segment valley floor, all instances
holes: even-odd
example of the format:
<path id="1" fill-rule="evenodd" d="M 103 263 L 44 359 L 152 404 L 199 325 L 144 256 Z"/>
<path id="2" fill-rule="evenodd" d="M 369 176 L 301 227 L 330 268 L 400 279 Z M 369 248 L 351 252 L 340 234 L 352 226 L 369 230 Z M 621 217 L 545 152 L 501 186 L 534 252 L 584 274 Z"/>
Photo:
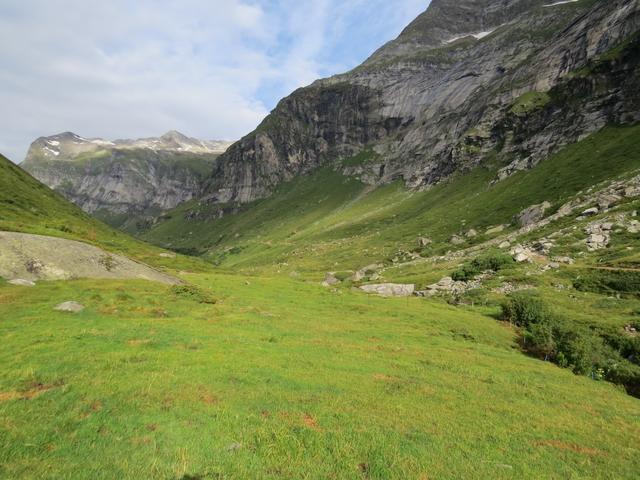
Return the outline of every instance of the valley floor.
<path id="1" fill-rule="evenodd" d="M 323 478 L 355 479 L 500 478 L 636 478 L 640 467 L 640 402 L 612 384 L 596 381 L 521 354 L 513 328 L 484 312 L 421 298 L 382 299 L 343 289 L 332 290 L 284 275 L 265 277 L 199 273 L 182 276 L 200 289 L 131 281 L 100 281 L 42 282 L 32 288 L 0 285 L 0 478 L 172 479 Z M 87 306 L 79 315 L 54 312 L 52 307 L 70 299 Z"/>

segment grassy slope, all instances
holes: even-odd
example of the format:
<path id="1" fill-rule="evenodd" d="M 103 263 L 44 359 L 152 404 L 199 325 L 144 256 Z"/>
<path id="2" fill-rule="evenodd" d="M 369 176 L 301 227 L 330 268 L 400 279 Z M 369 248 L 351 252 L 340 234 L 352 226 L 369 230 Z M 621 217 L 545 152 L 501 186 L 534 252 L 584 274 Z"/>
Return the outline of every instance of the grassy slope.
<path id="1" fill-rule="evenodd" d="M 389 185 L 370 191 L 356 181 L 345 178 L 334 172 L 323 170 L 285 185 L 272 197 L 244 207 L 241 213 L 206 222 L 185 220 L 185 211 L 200 208 L 192 202 L 171 213 L 171 218 L 152 230 L 145 238 L 163 245 L 203 252 L 212 245 L 211 257 L 223 266 L 232 268 L 262 266 L 286 263 L 295 268 L 312 271 L 356 268 L 392 255 L 400 248 L 415 249 L 417 236 L 425 235 L 436 241 L 431 253 L 447 250 L 449 236 L 474 228 L 482 232 L 489 226 L 511 222 L 515 214 L 533 204 L 548 200 L 557 208 L 568 198 L 593 185 L 640 168 L 640 126 L 630 127 L 609 127 L 581 142 L 566 148 L 531 171 L 522 172 L 494 185 L 489 184 L 495 176 L 496 166 L 489 164 L 420 193 L 407 192 L 400 184 Z M 472 242 L 484 240 L 482 235 Z"/>
<path id="2" fill-rule="evenodd" d="M 13 231 L 66 238 L 86 242 L 111 251 L 123 254 L 156 266 L 162 266 L 178 269 L 196 268 L 201 262 L 183 257 L 172 259 L 158 257 L 163 250 L 136 240 L 109 227 L 87 215 L 58 194 L 39 182 L 0 154 L 0 230 Z"/>
<path id="3" fill-rule="evenodd" d="M 514 349 L 514 331 L 490 318 L 421 299 L 386 300 L 348 293 L 340 295 L 285 277 L 257 278 L 221 275 L 192 275 L 189 280 L 204 287 L 213 285 L 221 303 L 206 306 L 171 294 L 167 287 L 141 282 L 86 282 L 44 283 L 33 289 L 0 286 L 0 434 L 0 478 L 170 478 L 356 478 L 633 478 L 640 467 L 636 446 L 640 438 L 639 402 L 606 383 L 596 382 L 524 356 Z M 88 307 L 78 316 L 52 313 L 52 305 L 72 297 Z"/>

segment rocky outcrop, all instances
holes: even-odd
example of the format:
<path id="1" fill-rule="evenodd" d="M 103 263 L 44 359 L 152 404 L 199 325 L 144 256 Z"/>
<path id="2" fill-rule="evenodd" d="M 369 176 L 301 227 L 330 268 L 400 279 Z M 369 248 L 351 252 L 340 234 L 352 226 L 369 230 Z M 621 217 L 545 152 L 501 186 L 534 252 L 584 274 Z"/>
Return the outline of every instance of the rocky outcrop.
<path id="1" fill-rule="evenodd" d="M 416 286 L 412 284 L 399 284 L 385 283 L 383 284 L 374 284 L 361 286 L 360 289 L 365 292 L 370 294 L 374 294 L 385 297 L 405 297 L 413 295 Z"/>
<path id="2" fill-rule="evenodd" d="M 26 281 L 31 282 L 38 280 L 68 280 L 80 278 L 115 279 L 141 279 L 169 284 L 178 284 L 179 280 L 123 256 L 109 253 L 99 248 L 80 242 L 51 237 L 11 232 L 0 232 L 0 277 L 10 280 L 21 280 L 21 282 L 11 282 L 24 285 Z"/>
<path id="3" fill-rule="evenodd" d="M 631 38 L 640 27 L 640 7 L 636 0 L 613 0 L 605 2 L 546 2 L 539 0 L 433 0 L 428 10 L 394 40 L 353 71 L 314 83 L 282 100 L 262 124 L 221 156 L 205 189 L 204 202 L 211 204 L 244 203 L 270 195 L 278 184 L 325 165 L 374 184 L 402 179 L 409 188 L 422 188 L 438 182 L 454 172 L 473 168 L 492 151 L 505 166 L 498 178 L 504 178 L 521 169 L 529 168 L 567 144 L 573 143 L 610 122 L 627 123 L 640 120 L 637 37 L 607 57 L 602 55 Z"/>
<path id="4" fill-rule="evenodd" d="M 26 158 L 21 166 L 39 180 L 60 193 L 87 212 L 92 214 L 114 226 L 134 231 L 153 221 L 159 214 L 199 195 L 204 181 L 212 170 L 215 159 L 228 148 L 229 142 L 202 141 L 187 137 L 177 132 L 170 132 L 158 138 L 108 141 L 100 139 L 86 139 L 70 132 L 41 138 L 32 143 Z"/>

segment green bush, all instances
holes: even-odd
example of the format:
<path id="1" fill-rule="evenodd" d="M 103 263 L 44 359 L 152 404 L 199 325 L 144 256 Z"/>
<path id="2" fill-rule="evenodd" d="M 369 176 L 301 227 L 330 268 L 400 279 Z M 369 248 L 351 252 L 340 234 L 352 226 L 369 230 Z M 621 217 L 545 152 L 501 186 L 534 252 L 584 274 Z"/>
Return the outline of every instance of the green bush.
<path id="1" fill-rule="evenodd" d="M 478 257 L 461 267 L 452 274 L 452 278 L 456 281 L 469 281 L 479 274 L 485 271 L 492 271 L 497 272 L 506 267 L 515 263 L 512 257 L 503 253 L 498 252 Z"/>
<path id="2" fill-rule="evenodd" d="M 548 360 L 552 358 L 557 352 L 557 346 L 554 334 L 554 328 L 551 322 L 532 324 L 531 326 L 523 332 L 523 344 L 527 351 Z"/>
<path id="3" fill-rule="evenodd" d="M 538 297 L 531 293 L 525 292 L 517 292 L 508 297 L 507 301 L 502 304 L 502 319 L 506 320 L 515 325 L 527 328 L 533 325 L 551 322 L 551 312 L 545 303 Z"/>
<path id="4" fill-rule="evenodd" d="M 584 270 L 574 282 L 574 287 L 580 291 L 608 294 L 615 293 L 628 293 L 640 295 L 640 273 L 635 271 L 609 270 Z"/>
<path id="5" fill-rule="evenodd" d="M 194 301 L 198 303 L 209 304 L 215 304 L 217 301 L 211 294 L 194 285 L 187 284 L 183 285 L 176 285 L 171 288 L 171 293 L 176 296 Z"/>

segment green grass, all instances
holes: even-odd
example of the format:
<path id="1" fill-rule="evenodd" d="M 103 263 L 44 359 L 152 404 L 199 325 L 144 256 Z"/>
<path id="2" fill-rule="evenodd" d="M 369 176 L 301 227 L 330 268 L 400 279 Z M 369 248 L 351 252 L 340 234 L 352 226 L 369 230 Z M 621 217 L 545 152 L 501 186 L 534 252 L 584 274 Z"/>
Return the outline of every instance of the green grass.
<path id="1" fill-rule="evenodd" d="M 511 112 L 519 116 L 522 116 L 534 111 L 541 109 L 551 102 L 551 98 L 548 93 L 532 91 L 533 92 L 528 92 L 518 97 L 511 107 Z"/>
<path id="2" fill-rule="evenodd" d="M 340 294 L 282 276 L 260 278 L 218 274 L 188 276 L 189 280 L 219 301 L 215 304 L 204 303 L 166 287 L 144 282 L 101 282 L 95 281 L 43 283 L 32 289 L 0 286 L 0 454 L 0 478 L 170 478 L 310 478 L 378 479 L 433 478 L 634 478 L 640 465 L 635 446 L 640 439 L 640 419 L 637 401 L 607 383 L 593 381 L 523 355 L 516 348 L 514 331 L 490 317 L 421 299 L 377 299 L 345 291 Z M 77 315 L 52 312 L 55 303 L 72 299 L 82 302 L 87 310 Z"/>
<path id="3" fill-rule="evenodd" d="M 493 184 L 498 166 L 490 163 L 465 174 L 459 174 L 424 192 L 409 192 L 398 182 L 371 190 L 358 182 L 326 169 L 281 186 L 273 197 L 240 207 L 239 213 L 228 213 L 221 219 L 190 221 L 185 216 L 191 211 L 205 214 L 212 207 L 191 202 L 170 213 L 170 217 L 143 237 L 147 240 L 166 246 L 204 254 L 225 268 L 299 269 L 310 272 L 354 269 L 392 256 L 400 249 L 415 250 L 417 236 L 429 236 L 435 243 L 424 251 L 426 255 L 443 252 L 451 248 L 448 241 L 452 234 L 461 234 L 473 227 L 481 233 L 491 226 L 510 223 L 521 210 L 547 200 L 556 208 L 581 191 L 595 184 L 623 175 L 640 168 L 640 127 L 615 127 L 611 126 L 567 148 L 544 161 L 533 170 L 518 173 L 503 181 Z M 467 244 L 478 243 L 487 237 L 481 234 Z"/>

